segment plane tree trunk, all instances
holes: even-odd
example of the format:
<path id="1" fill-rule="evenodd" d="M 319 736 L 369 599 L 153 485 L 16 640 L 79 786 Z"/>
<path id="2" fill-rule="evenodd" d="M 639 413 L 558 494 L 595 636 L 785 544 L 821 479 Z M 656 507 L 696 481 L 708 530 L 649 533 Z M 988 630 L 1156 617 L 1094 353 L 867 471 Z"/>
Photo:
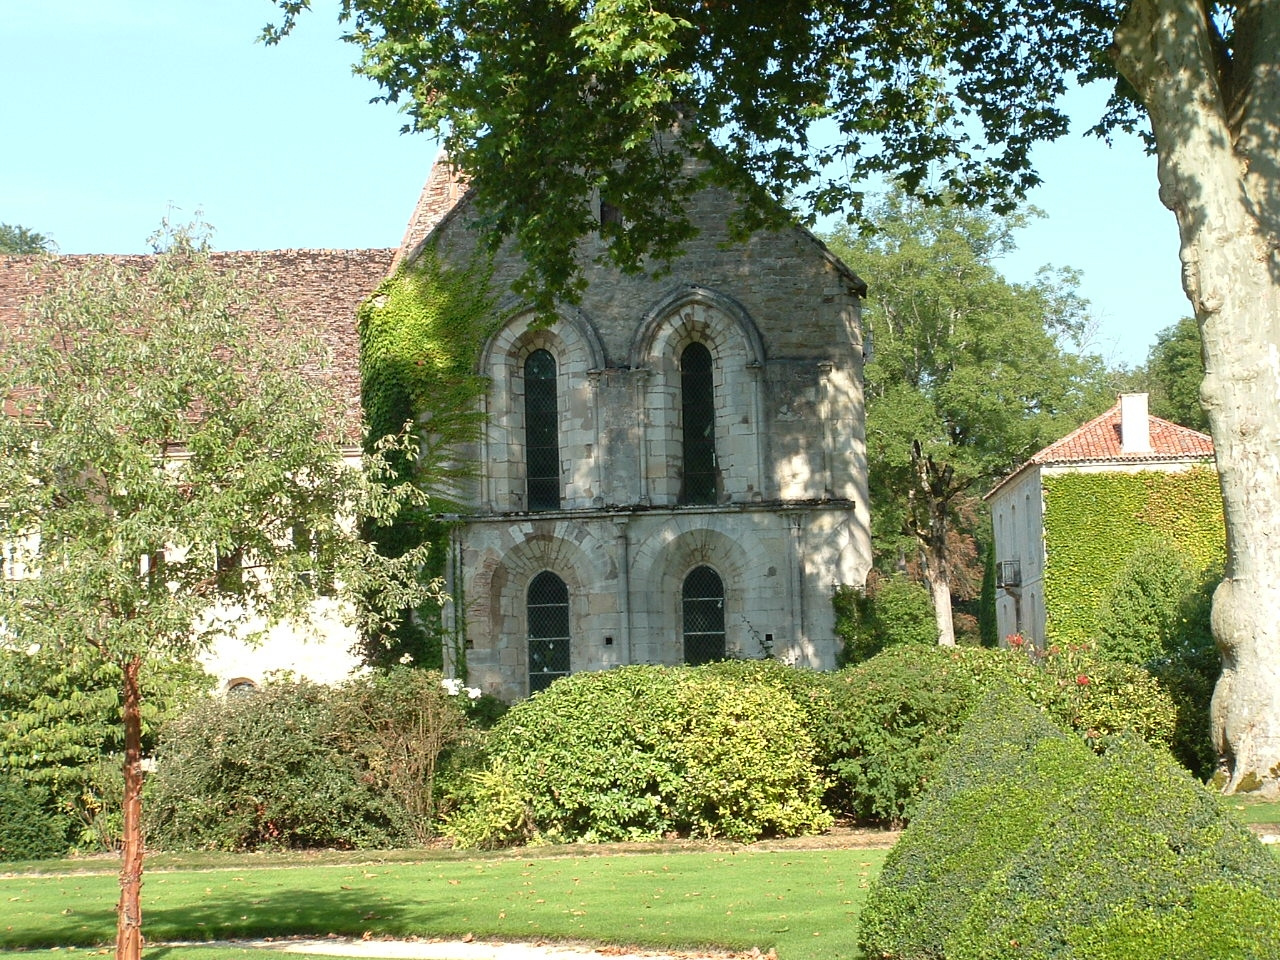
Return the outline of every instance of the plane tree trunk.
<path id="1" fill-rule="evenodd" d="M 1280 4 L 1271 0 L 1237 6 L 1236 41 L 1229 54 L 1203 4 L 1185 0 L 1133 0 L 1117 33 L 1114 54 L 1118 70 L 1136 88 L 1151 119 L 1159 160 L 1160 197 L 1179 222 L 1184 287 L 1201 330 L 1206 373 L 1201 392 L 1213 434 L 1223 496 L 1228 542 L 1228 565 L 1213 602 L 1212 625 L 1224 665 L 1211 710 L 1212 733 L 1227 774 L 1227 792 L 1256 789 L 1280 793 L 1280 249 L 1280 159 L 1274 147 L 1280 135 Z"/>

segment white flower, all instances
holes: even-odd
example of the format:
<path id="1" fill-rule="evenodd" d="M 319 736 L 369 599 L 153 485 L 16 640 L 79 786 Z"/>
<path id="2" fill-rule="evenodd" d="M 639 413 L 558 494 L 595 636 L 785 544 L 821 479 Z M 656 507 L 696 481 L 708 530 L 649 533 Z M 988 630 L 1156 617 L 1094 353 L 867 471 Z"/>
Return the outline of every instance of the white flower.
<path id="1" fill-rule="evenodd" d="M 407 665 L 412 663 L 413 659 L 412 654 L 408 652 L 403 653 L 398 661 L 402 665 Z"/>
<path id="2" fill-rule="evenodd" d="M 465 690 L 470 700 L 476 700 L 481 696 L 482 692 L 479 688 L 466 687 Z"/>
<path id="3" fill-rule="evenodd" d="M 444 678 L 441 682 L 442 686 L 450 696 L 458 696 L 464 687 L 461 680 L 453 678 Z"/>

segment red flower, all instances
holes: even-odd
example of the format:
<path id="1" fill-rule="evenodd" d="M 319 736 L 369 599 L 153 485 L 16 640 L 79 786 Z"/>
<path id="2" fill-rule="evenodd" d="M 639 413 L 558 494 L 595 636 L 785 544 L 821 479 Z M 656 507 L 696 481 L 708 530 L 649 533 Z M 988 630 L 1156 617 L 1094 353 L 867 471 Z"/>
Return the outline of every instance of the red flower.
<path id="1" fill-rule="evenodd" d="M 1090 683 L 1090 679 L 1084 674 L 1077 675 L 1076 681 L 1079 686 L 1086 686 Z"/>
<path id="2" fill-rule="evenodd" d="M 1025 643 L 1024 637 L 1019 633 L 1015 633 L 1007 636 L 1007 643 L 1014 648 L 1021 648 Z"/>

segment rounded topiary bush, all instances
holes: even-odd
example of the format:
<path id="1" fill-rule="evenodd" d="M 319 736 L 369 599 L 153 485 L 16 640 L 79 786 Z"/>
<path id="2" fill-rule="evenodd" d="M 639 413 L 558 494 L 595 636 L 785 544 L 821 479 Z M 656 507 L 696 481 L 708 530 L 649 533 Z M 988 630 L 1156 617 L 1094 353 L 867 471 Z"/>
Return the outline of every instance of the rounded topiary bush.
<path id="1" fill-rule="evenodd" d="M 1166 910 L 1129 905 L 1119 910 L 1101 925 L 1073 934 L 1071 945 L 1076 956 L 1090 960 L 1270 960 L 1280 956 L 1280 900 L 1255 888 L 1233 886 L 1226 882 L 1211 882 L 1187 892 L 1185 903 Z"/>
<path id="2" fill-rule="evenodd" d="M 146 807 L 150 839 L 164 847 L 242 850 L 321 847 L 370 848 L 393 846 L 404 840 L 403 811 L 376 791 L 372 779 L 358 767 L 335 732 L 331 690 L 309 683 L 278 683 L 248 693 L 208 699 L 165 727 L 158 752 L 157 771 L 148 781 L 151 793 Z"/>
<path id="3" fill-rule="evenodd" d="M 67 849 L 67 822 L 46 809 L 41 795 L 10 775 L 0 774 L 0 862 L 49 859 L 61 856 Z"/>
<path id="4" fill-rule="evenodd" d="M 821 807 L 822 782 L 813 763 L 814 748 L 804 728 L 804 713 L 784 690 L 772 683 L 711 669 L 630 666 L 608 671 L 573 675 L 515 706 L 493 729 L 486 747 L 492 762 L 473 795 L 454 816 L 453 836 L 477 845 L 489 843 L 484 824 L 508 836 L 518 835 L 519 811 L 512 806 L 512 784 L 522 790 L 529 824 L 542 839 L 598 841 L 659 838 L 669 833 L 749 839 L 771 834 L 788 835 L 825 828 L 831 821 Z M 502 806 L 503 815 L 486 816 L 485 804 Z"/>
<path id="5" fill-rule="evenodd" d="M 1088 775 L 1095 758 L 1081 740 L 1064 732 L 1011 687 L 997 686 L 986 693 L 947 753 L 939 777 L 922 799 L 914 819 L 888 857 L 861 915 L 861 942 L 868 957 L 944 957 L 944 943 L 966 917 L 973 896 L 988 884 L 992 872 L 1031 842 L 1064 793 L 1077 788 Z"/>
<path id="6" fill-rule="evenodd" d="M 1017 856 L 998 866 L 945 946 L 949 960 L 1007 957 L 1029 958 L 1092 957 L 1088 949 L 1072 946 L 1119 935 L 1118 917 L 1135 916 L 1155 935 L 1167 924 L 1170 941 L 1192 942 L 1201 937 L 1192 927 L 1211 920 L 1194 899 L 1217 883 L 1253 893 L 1258 912 L 1268 914 L 1266 901 L 1280 899 L 1280 865 L 1251 832 L 1228 816 L 1219 802 L 1166 752 L 1134 738 L 1113 745 L 1095 761 L 1096 771 L 1080 788 L 1065 795 L 1033 839 Z M 1183 956 L 1157 938 L 1148 955 Z"/>

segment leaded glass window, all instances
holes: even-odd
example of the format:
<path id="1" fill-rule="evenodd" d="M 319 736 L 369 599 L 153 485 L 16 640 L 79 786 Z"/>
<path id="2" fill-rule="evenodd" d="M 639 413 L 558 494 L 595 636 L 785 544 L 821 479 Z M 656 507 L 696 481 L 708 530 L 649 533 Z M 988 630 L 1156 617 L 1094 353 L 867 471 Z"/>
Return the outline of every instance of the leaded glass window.
<path id="1" fill-rule="evenodd" d="M 684 661 L 689 664 L 696 665 L 725 659 L 726 652 L 723 581 L 715 570 L 705 565 L 694 569 L 685 578 L 682 589 Z"/>
<path id="2" fill-rule="evenodd" d="M 536 575 L 529 585 L 527 597 L 527 608 L 529 655 L 529 694 L 547 688 L 558 677 L 567 676 L 570 671 L 570 642 L 568 589 L 564 581 L 551 571 L 545 571 Z"/>
<path id="3" fill-rule="evenodd" d="M 681 381 L 683 471 L 680 502 L 687 504 L 714 504 L 716 500 L 715 410 L 712 355 L 705 345 L 696 342 L 688 345 L 681 354 Z"/>
<path id="4" fill-rule="evenodd" d="M 554 510 L 560 508 L 560 469 L 558 439 L 559 421 L 557 398 L 556 363 L 551 353 L 544 349 L 537 349 L 530 354 L 524 363 L 525 411 L 525 440 L 527 508 L 532 511 Z"/>

